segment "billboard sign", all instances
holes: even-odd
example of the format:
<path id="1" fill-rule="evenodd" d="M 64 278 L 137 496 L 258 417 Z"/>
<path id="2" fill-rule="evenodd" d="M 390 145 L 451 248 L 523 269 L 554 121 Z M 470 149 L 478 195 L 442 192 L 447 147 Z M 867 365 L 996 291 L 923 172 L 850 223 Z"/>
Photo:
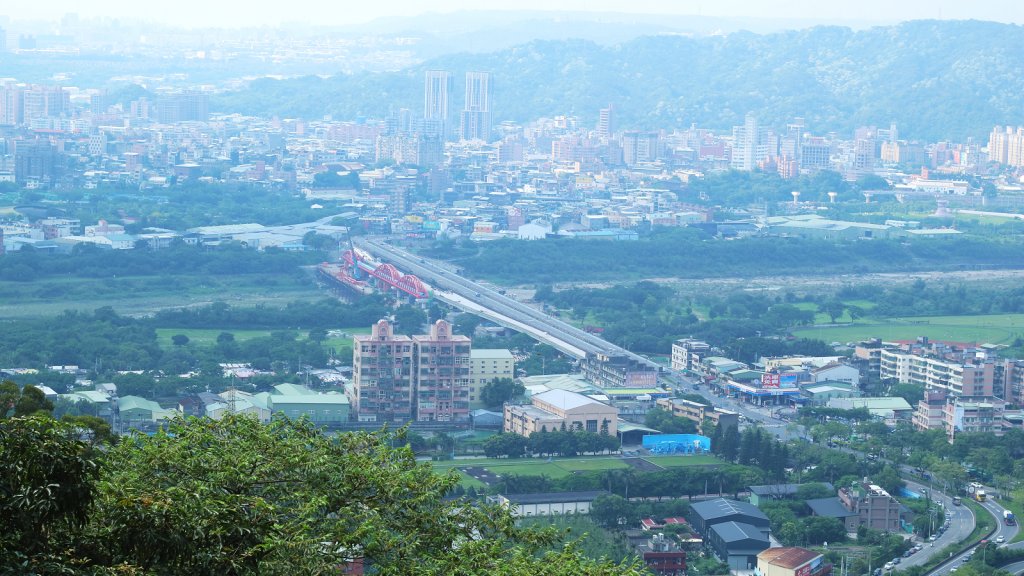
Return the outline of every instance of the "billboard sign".
<path id="1" fill-rule="evenodd" d="M 785 373 L 778 375 L 779 388 L 797 388 L 798 374 L 796 373 Z"/>
<path id="2" fill-rule="evenodd" d="M 780 387 L 780 374 L 776 373 L 764 373 L 762 376 L 762 383 L 761 381 L 762 388 L 771 388 L 776 389 Z"/>

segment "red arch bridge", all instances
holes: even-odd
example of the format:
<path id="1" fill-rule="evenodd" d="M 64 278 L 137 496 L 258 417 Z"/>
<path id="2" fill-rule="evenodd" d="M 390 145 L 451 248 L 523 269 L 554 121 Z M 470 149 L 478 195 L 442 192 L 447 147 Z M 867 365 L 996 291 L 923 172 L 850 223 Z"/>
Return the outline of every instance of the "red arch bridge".
<path id="1" fill-rule="evenodd" d="M 378 287 L 385 289 L 390 288 L 405 294 L 415 299 L 425 299 L 430 297 L 429 288 L 415 275 L 402 273 L 392 265 L 388 263 L 377 265 L 368 261 L 357 253 L 353 254 L 352 250 L 346 250 L 343 254 L 343 259 L 349 270 L 358 271 L 357 276 L 366 275 L 377 279 Z"/>

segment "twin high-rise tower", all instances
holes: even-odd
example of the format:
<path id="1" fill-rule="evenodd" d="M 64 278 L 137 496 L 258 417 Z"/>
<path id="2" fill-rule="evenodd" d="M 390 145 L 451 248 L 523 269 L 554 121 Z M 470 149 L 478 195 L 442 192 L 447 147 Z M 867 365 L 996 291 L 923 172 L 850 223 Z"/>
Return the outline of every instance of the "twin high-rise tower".
<path id="1" fill-rule="evenodd" d="M 462 140 L 480 140 L 489 141 L 491 128 L 490 103 L 489 72 L 467 72 L 466 77 L 465 100 L 464 108 L 460 117 L 460 136 Z"/>
<path id="2" fill-rule="evenodd" d="M 425 80 L 424 131 L 429 134 L 439 136 L 446 140 L 451 139 L 451 94 L 453 90 L 453 82 L 451 73 L 447 71 L 435 70 L 427 70 Z"/>
<path id="3" fill-rule="evenodd" d="M 490 74 L 486 72 L 467 72 L 466 77 L 464 106 L 459 118 L 458 127 L 455 126 L 452 108 L 453 79 L 451 72 L 439 70 L 427 70 L 425 78 L 424 116 L 424 129 L 447 140 L 458 138 L 462 140 L 490 140 L 491 130 L 490 89 Z"/>

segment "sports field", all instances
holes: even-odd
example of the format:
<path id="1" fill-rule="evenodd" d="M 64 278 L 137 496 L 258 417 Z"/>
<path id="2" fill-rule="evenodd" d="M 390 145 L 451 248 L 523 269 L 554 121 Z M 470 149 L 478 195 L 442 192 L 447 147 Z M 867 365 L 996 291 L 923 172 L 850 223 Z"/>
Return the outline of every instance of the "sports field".
<path id="1" fill-rule="evenodd" d="M 945 316 L 892 318 L 881 320 L 859 320 L 847 326 L 812 327 L 794 331 L 793 334 L 798 337 L 819 339 L 828 342 L 849 342 L 875 337 L 885 340 L 909 340 L 922 336 L 926 336 L 933 340 L 1001 344 L 1010 344 L 1018 337 L 1024 336 L 1024 314 L 1006 314 L 1002 315 Z"/>

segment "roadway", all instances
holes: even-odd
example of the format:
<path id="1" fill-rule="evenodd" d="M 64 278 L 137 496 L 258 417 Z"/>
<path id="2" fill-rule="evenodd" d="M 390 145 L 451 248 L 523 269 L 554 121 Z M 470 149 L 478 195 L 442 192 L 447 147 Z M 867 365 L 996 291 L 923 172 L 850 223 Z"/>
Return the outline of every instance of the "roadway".
<path id="1" fill-rule="evenodd" d="M 1003 546 L 1010 546 L 1014 548 L 1021 548 L 1023 543 L 1008 544 L 1018 535 L 1019 526 L 1007 526 L 1004 522 L 1003 513 L 1005 508 L 990 499 L 980 505 L 993 517 L 996 523 L 996 529 L 988 538 L 990 545 Z M 954 573 L 959 566 L 970 560 L 975 553 L 977 546 L 972 546 L 967 550 L 950 558 L 928 573 L 927 576 L 944 576 Z M 1018 574 L 1024 571 L 1024 562 L 1018 562 L 1019 566 L 1010 573 Z M 987 493 L 992 493 L 991 488 L 986 488 Z M 998 542 L 1001 536 L 1003 543 Z M 965 499 L 970 497 L 964 495 Z"/>
<path id="2" fill-rule="evenodd" d="M 1001 568 L 1001 569 L 1016 575 L 1024 574 L 1024 561 L 1020 561 L 1005 566 Z"/>
<path id="3" fill-rule="evenodd" d="M 453 295 L 460 297 L 449 301 L 460 307 L 467 302 L 474 304 L 470 311 L 482 315 L 485 310 L 493 313 L 492 320 L 508 326 L 509 320 L 517 323 L 508 327 L 521 330 L 523 326 L 532 326 L 531 335 L 580 360 L 588 355 L 625 355 L 652 368 L 661 369 L 660 365 L 647 358 L 631 352 L 478 283 L 466 279 L 436 263 L 383 243 L 356 237 L 352 241 L 357 247 L 382 260 L 389 262 L 407 274 L 413 274 L 439 292 L 441 296 L 449 298 Z"/>
<path id="4" fill-rule="evenodd" d="M 692 378 L 683 375 L 677 371 L 669 370 L 660 377 L 676 392 L 701 394 L 717 408 L 723 409 L 739 413 L 748 422 L 759 423 L 761 427 L 774 434 L 783 442 L 803 436 L 802 426 L 779 417 L 779 407 L 761 407 L 750 404 L 741 400 L 728 397 L 720 397 L 710 394 L 704 385 L 698 388 L 698 382 Z"/>
<path id="5" fill-rule="evenodd" d="M 379 258 L 390 262 L 406 273 L 414 274 L 435 289 L 435 294 L 439 299 L 513 329 L 527 333 L 571 356 L 582 359 L 588 354 L 625 355 L 657 369 L 661 366 L 649 359 L 628 351 L 480 284 L 466 279 L 438 264 L 380 242 L 358 239 L 352 239 L 360 248 Z M 965 539 L 975 529 L 976 519 L 968 506 L 954 506 L 950 496 L 916 482 L 908 481 L 908 487 L 917 492 L 929 488 L 930 497 L 941 501 L 947 513 L 948 524 L 943 534 L 916 554 L 902 560 L 898 567 L 904 569 L 925 564 L 938 552 Z M 784 441 L 795 435 L 789 421 L 779 418 L 775 408 L 759 407 L 728 397 L 711 397 L 711 401 L 717 407 L 737 412 L 750 422 L 758 422 Z M 1008 544 L 1017 535 L 1019 527 L 1005 525 L 1003 521 L 1003 507 L 991 500 L 981 504 L 994 518 L 998 529 L 989 537 L 993 544 L 1000 535 Z M 926 576 L 947 576 L 973 555 L 975 546 L 954 556 L 931 571 Z M 674 371 L 662 376 L 674 389 L 685 392 L 704 392 L 695 386 L 695 381 Z M 1014 574 L 1024 574 L 1024 562 L 1018 562 L 1003 568 Z M 1024 542 L 1009 545 L 1015 548 L 1024 547 Z M 796 435 L 802 434 L 797 424 Z"/>
<path id="6" fill-rule="evenodd" d="M 920 551 L 906 558 L 902 558 L 896 568 L 900 570 L 926 564 L 947 547 L 965 540 L 975 530 L 976 518 L 968 506 L 953 506 L 951 495 L 936 491 L 933 486 L 926 486 L 916 481 L 905 480 L 909 489 L 920 494 L 927 490 L 930 498 L 941 502 L 948 515 L 935 520 L 944 524 L 948 521 L 940 536 L 933 541 L 924 543 Z M 758 407 L 734 398 L 710 396 L 709 400 L 717 407 L 737 412 L 750 422 L 755 422 L 773 433 L 783 441 L 803 435 L 802 426 L 778 417 L 778 407 Z M 992 537 L 993 539 L 1002 534 L 1008 543 L 1016 533 L 1016 527 L 1005 527 L 1002 522 L 1002 507 L 993 502 L 989 501 L 982 505 L 998 520 L 1000 529 Z M 703 387 L 697 390 L 695 381 L 676 372 L 671 372 L 665 378 L 678 391 L 703 393 Z M 937 576 L 948 574 L 951 567 L 959 565 L 967 554 L 963 553 L 944 563 L 929 574 Z M 900 466 L 904 477 L 914 471 L 910 466 Z M 863 458 L 865 454 L 849 449 L 839 449 Z"/>
<path id="7" fill-rule="evenodd" d="M 540 341 L 550 342 L 549 334 L 543 330 L 499 313 L 455 293 L 437 289 L 433 289 L 433 296 L 442 301 L 457 307 L 467 312 L 473 313 L 499 324 L 527 334 Z M 558 349 L 565 353 L 577 358 L 582 358 L 586 356 L 586 352 L 565 342 L 559 342 Z"/>
<path id="8" fill-rule="evenodd" d="M 934 541 L 924 543 L 921 551 L 902 560 L 898 567 L 902 569 L 923 565 L 948 546 L 953 545 L 966 539 L 973 531 L 976 525 L 976 519 L 971 509 L 966 506 L 954 506 L 950 495 L 935 491 L 933 487 L 905 479 L 908 489 L 919 494 L 924 494 L 926 490 L 929 498 L 940 503 L 945 510 L 945 514 L 936 517 L 937 529 L 941 526 L 945 526 L 941 533 Z"/>

